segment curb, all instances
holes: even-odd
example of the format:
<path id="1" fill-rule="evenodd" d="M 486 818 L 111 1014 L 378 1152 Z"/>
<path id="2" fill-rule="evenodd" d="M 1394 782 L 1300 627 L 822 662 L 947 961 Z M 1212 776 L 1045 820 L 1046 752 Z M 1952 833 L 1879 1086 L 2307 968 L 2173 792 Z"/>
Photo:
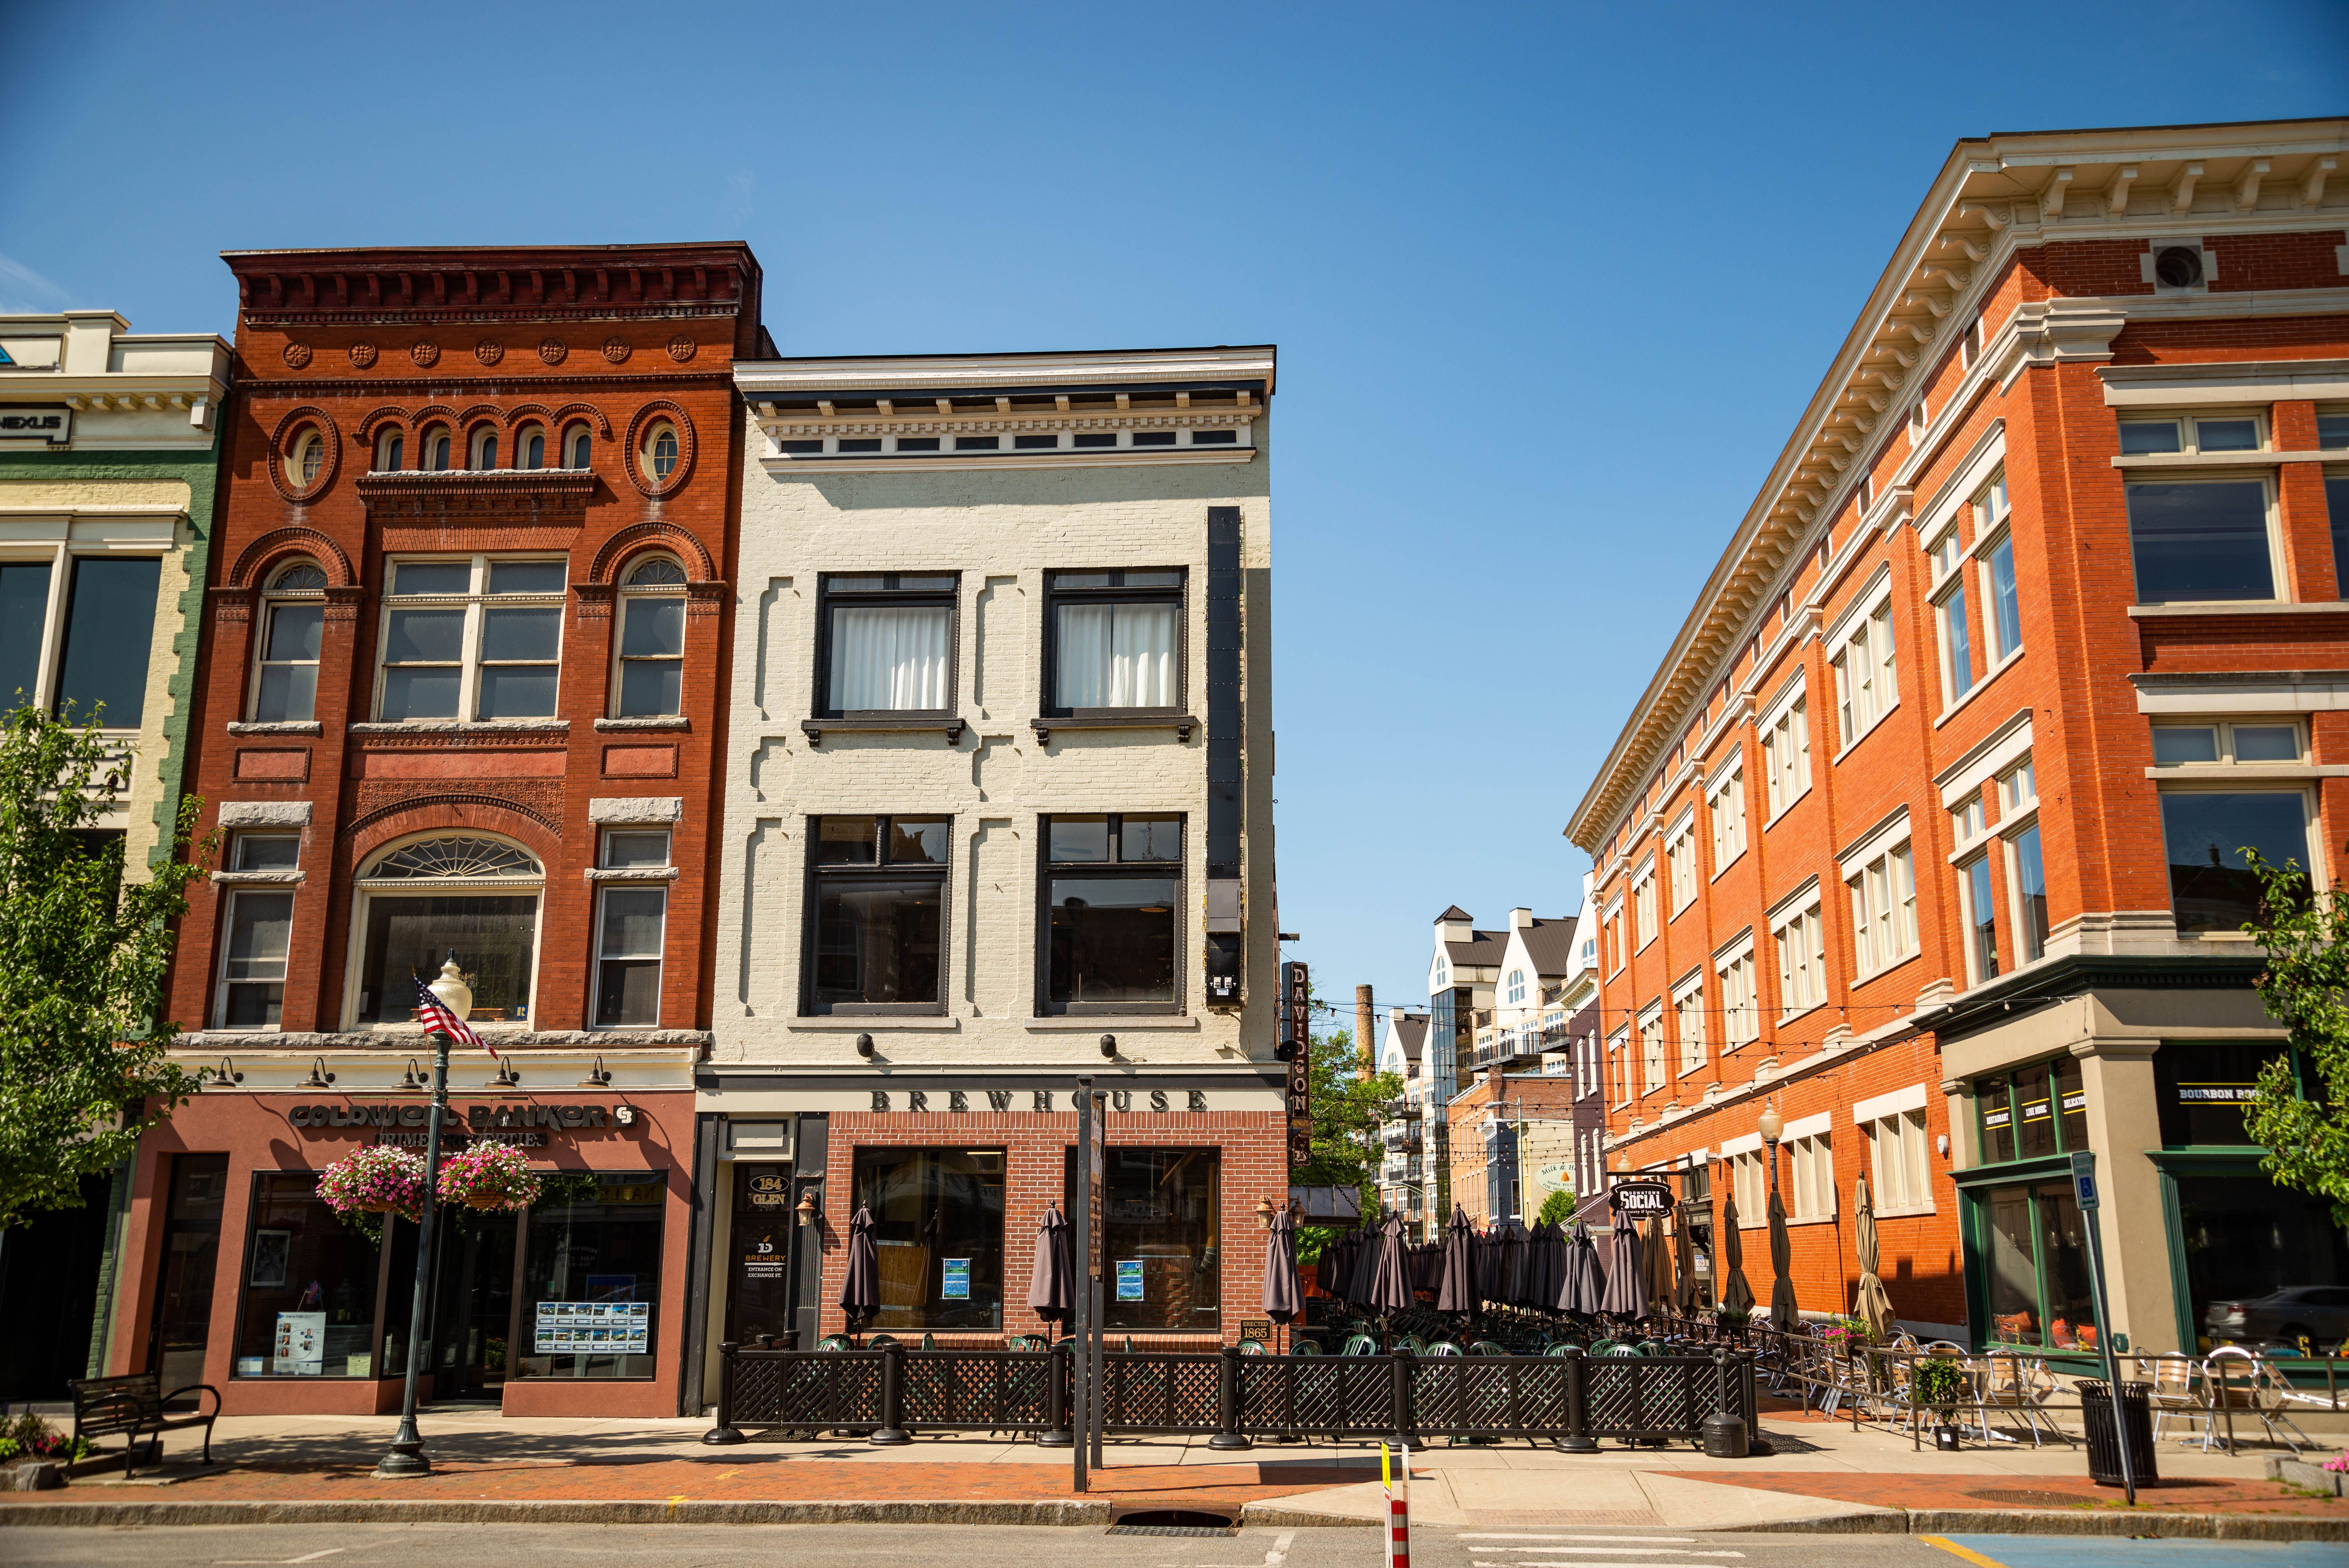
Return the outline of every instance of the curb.
<path id="1" fill-rule="evenodd" d="M 0 1527 L 173 1527 L 230 1525 L 349 1523 L 803 1524 L 830 1523 L 1106 1526 L 1113 1522 L 1114 1507 L 1107 1499 L 995 1501 L 359 1501 L 67 1502 L 0 1507 Z"/>
<path id="2" fill-rule="evenodd" d="M 1971 1534 L 2026 1534 L 2123 1538 L 2143 1536 L 2186 1539 L 2282 1542 L 2349 1542 L 2349 1519 L 2321 1519 L 2295 1515 L 2002 1510 L 1889 1510 L 1726 1526 L 1698 1526 L 1700 1532 L 1716 1533 Z"/>
<path id="3" fill-rule="evenodd" d="M 1239 1522 L 1241 1527 L 1291 1528 L 1377 1528 L 1381 1522 L 1376 1517 L 1319 1512 L 1289 1506 L 1286 1500 L 1247 1502 L 1241 1507 Z"/>

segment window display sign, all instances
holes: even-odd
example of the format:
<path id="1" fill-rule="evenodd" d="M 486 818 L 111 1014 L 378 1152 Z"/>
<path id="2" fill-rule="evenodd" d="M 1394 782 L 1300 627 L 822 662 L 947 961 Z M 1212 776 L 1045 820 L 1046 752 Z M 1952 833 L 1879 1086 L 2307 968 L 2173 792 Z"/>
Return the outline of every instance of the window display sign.
<path id="1" fill-rule="evenodd" d="M 1142 1260 L 1117 1260 L 1116 1264 L 1116 1298 L 1119 1302 L 1143 1300 L 1143 1265 Z"/>
<path id="2" fill-rule="evenodd" d="M 323 1367 L 326 1315 L 322 1312 L 280 1312 L 276 1317 L 276 1329 L 273 1350 L 273 1372 L 279 1375 L 320 1376 Z"/>
<path id="3" fill-rule="evenodd" d="M 533 1354 L 647 1355 L 650 1303 L 606 1302 L 540 1302 L 536 1308 Z"/>
<path id="4" fill-rule="evenodd" d="M 943 1269 L 941 1296 L 945 1299 L 968 1300 L 970 1294 L 970 1260 L 967 1258 L 948 1258 L 942 1260 Z"/>

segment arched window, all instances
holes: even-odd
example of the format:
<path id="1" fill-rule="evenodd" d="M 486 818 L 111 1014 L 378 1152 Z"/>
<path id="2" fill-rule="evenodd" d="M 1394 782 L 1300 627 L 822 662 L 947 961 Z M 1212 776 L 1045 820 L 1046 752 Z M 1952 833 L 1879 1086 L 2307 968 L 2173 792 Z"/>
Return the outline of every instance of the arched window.
<path id="1" fill-rule="evenodd" d="M 450 468 L 451 451 L 451 438 L 446 427 L 435 426 L 426 430 L 422 443 L 424 468 L 429 471 L 446 471 Z"/>
<path id="2" fill-rule="evenodd" d="M 677 469 L 680 449 L 678 433 L 675 426 L 665 420 L 654 424 L 647 432 L 639 459 L 644 474 L 656 485 L 665 484 Z"/>
<path id="3" fill-rule="evenodd" d="M 498 435 L 494 428 L 485 427 L 476 433 L 473 441 L 470 467 L 476 471 L 492 470 L 498 468 L 499 449 Z"/>
<path id="4" fill-rule="evenodd" d="M 305 426 L 295 434 L 285 453 L 285 471 L 288 481 L 295 490 L 305 490 L 315 484 L 323 468 L 327 450 L 324 433 L 315 426 Z"/>
<path id="5" fill-rule="evenodd" d="M 629 570 L 621 590 L 623 623 L 618 645 L 615 717 L 671 717 L 680 712 L 686 573 L 675 558 L 657 554 L 642 559 Z"/>
<path id="6" fill-rule="evenodd" d="M 523 470 L 536 470 L 544 468 L 546 438 L 543 428 L 534 424 L 526 425 L 518 432 L 515 446 L 516 466 Z"/>
<path id="7" fill-rule="evenodd" d="M 592 431 L 585 425 L 573 426 L 566 438 L 567 450 L 566 466 L 574 469 L 585 469 L 590 467 L 592 446 Z"/>
<path id="8" fill-rule="evenodd" d="M 253 723 L 305 722 L 313 720 L 323 626 L 324 592 L 328 581 L 316 562 L 299 557 L 278 567 L 264 587 L 249 706 Z"/>
<path id="9" fill-rule="evenodd" d="M 398 471 L 404 465 L 404 441 L 402 432 L 395 428 L 380 433 L 376 445 L 375 469 L 378 471 Z"/>
<path id="10" fill-rule="evenodd" d="M 410 841 L 377 854 L 363 869 L 357 883 L 361 895 L 359 986 L 350 1021 L 357 1027 L 412 1025 L 419 979 L 429 980 L 452 955 L 474 996 L 473 1023 L 527 1022 L 531 1016 L 535 934 L 544 873 L 539 859 L 512 842 L 485 835 L 452 833 Z"/>
<path id="11" fill-rule="evenodd" d="M 1508 975 L 1506 999 L 1511 1004 L 1522 1004 L 1526 997 L 1526 986 L 1525 971 L 1514 968 Z"/>

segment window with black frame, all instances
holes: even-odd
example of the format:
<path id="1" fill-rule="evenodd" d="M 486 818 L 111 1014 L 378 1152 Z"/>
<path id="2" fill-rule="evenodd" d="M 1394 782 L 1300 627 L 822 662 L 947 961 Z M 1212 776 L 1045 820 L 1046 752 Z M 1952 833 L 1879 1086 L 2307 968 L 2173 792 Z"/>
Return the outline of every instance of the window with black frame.
<path id="1" fill-rule="evenodd" d="M 811 818 L 810 917 L 805 1007 L 808 1014 L 935 1013 L 944 1010 L 944 920 L 952 819 L 941 816 L 858 815 Z"/>
<path id="2" fill-rule="evenodd" d="M 1180 1011 L 1183 816 L 1176 814 L 1051 815 L 1041 821 L 1044 912 L 1040 944 L 1041 1010 L 1059 1013 Z"/>
<path id="3" fill-rule="evenodd" d="M 663 1242 L 665 1184 L 657 1172 L 565 1172 L 554 1176 L 527 1215 L 522 1326 L 524 1349 L 515 1373 L 521 1377 L 635 1378 L 653 1376 Z"/>
<path id="4" fill-rule="evenodd" d="M 824 718 L 945 717 L 954 711 L 957 573 L 825 574 L 822 577 L 816 710 Z"/>
<path id="5" fill-rule="evenodd" d="M 854 1165 L 854 1203 L 873 1215 L 880 1309 L 862 1326 L 878 1330 L 1000 1330 L 1003 1325 L 1004 1150 L 858 1148 Z"/>
<path id="6" fill-rule="evenodd" d="M 247 1242 L 234 1372 L 235 1377 L 374 1377 L 374 1340 L 381 1258 L 379 1245 L 339 1219 L 316 1194 L 316 1172 L 256 1172 Z"/>
<path id="7" fill-rule="evenodd" d="M 1218 1331 L 1220 1325 L 1220 1151 L 1213 1148 L 1112 1148 L 1105 1151 L 1103 1167 L 1102 1237 L 1104 1327 L 1118 1331 Z M 1063 1212 L 1076 1212 L 1074 1148 L 1064 1154 Z"/>
<path id="8" fill-rule="evenodd" d="M 1173 715 L 1183 707 L 1182 631 L 1185 573 L 1180 569 L 1087 571 L 1048 573 L 1047 662 L 1051 714 L 1058 717 Z"/>

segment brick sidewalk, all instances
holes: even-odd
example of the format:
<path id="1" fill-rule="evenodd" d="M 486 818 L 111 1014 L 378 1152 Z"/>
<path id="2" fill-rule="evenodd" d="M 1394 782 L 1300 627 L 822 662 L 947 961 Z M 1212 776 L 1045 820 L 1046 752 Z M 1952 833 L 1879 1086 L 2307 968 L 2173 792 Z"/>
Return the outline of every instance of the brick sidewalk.
<path id="1" fill-rule="evenodd" d="M 1832 1501 L 1914 1511 L 2002 1509 L 2091 1509 L 2118 1511 L 2127 1508 L 2120 1488 L 2098 1486 L 2083 1476 L 1888 1473 L 1751 1470 L 1729 1474 L 1713 1470 L 1661 1471 L 1679 1478 Z M 2137 1488 L 2138 1509 L 2150 1512 L 2271 1513 L 2349 1521 L 2349 1499 L 2306 1497 L 2282 1481 L 2187 1478 L 2162 1480 Z"/>

